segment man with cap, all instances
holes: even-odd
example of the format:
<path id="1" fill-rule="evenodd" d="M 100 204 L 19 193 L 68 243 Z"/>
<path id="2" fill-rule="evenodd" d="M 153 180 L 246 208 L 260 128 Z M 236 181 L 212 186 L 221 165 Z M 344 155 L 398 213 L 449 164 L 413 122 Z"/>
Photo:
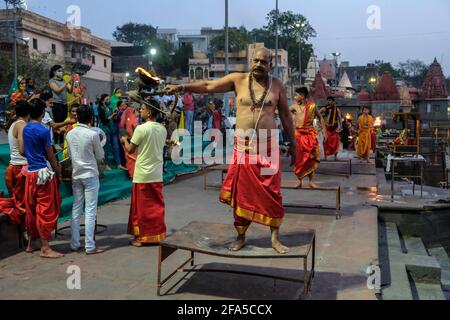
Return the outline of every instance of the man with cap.
<path id="1" fill-rule="evenodd" d="M 315 104 L 307 100 L 309 94 L 308 89 L 304 87 L 296 88 L 294 99 L 297 102 L 291 106 L 291 111 L 294 116 L 294 120 L 296 129 L 296 151 L 297 153 L 294 171 L 301 183 L 300 188 L 305 177 L 308 177 L 310 182 L 309 184 L 310 188 L 316 188 L 317 186 L 313 181 L 314 175 L 320 164 L 320 146 L 317 137 L 317 132 L 314 126 L 314 121 L 316 118 L 320 120 L 325 142 L 328 138 L 325 122 Z"/>

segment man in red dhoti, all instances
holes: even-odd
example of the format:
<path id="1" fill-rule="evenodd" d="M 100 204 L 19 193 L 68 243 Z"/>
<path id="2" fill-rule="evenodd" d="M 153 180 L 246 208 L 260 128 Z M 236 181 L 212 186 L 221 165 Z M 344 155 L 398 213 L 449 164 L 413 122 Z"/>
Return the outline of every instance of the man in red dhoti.
<path id="1" fill-rule="evenodd" d="M 10 164 L 5 173 L 5 181 L 9 194 L 9 198 L 0 199 L 0 212 L 7 215 L 13 223 L 20 225 L 23 227 L 25 226 L 25 215 L 26 209 L 24 197 L 25 191 L 25 183 L 26 177 L 24 173 L 28 165 L 27 160 L 22 154 L 24 153 L 23 136 L 23 130 L 29 120 L 29 109 L 30 107 L 27 101 L 23 100 L 17 102 L 15 106 L 15 113 L 18 118 L 11 126 L 8 131 L 8 140 L 10 148 Z"/>
<path id="2" fill-rule="evenodd" d="M 279 79 L 273 78 L 268 74 L 272 68 L 272 58 L 271 53 L 268 49 L 262 48 L 256 52 L 252 62 L 252 71 L 248 73 L 233 73 L 221 79 L 213 81 L 195 82 L 180 86 L 168 86 L 164 89 L 170 94 L 182 91 L 188 91 L 194 93 L 223 93 L 234 91 L 237 97 L 236 102 L 237 113 L 235 151 L 219 200 L 232 206 L 234 210 L 235 226 L 238 233 L 237 239 L 228 247 L 232 251 L 238 251 L 246 245 L 246 231 L 252 222 L 271 227 L 273 249 L 282 254 L 286 253 L 290 250 L 279 241 L 279 232 L 284 216 L 281 192 L 281 175 L 279 158 L 277 125 L 275 119 L 275 113 L 277 109 L 282 123 L 289 136 L 292 147 L 290 151 L 292 159 L 292 166 L 295 161 L 295 142 L 293 125 L 288 105 L 285 87 Z M 248 135 L 244 133 L 248 131 L 255 133 Z"/>
<path id="3" fill-rule="evenodd" d="M 341 111 L 336 106 L 334 97 L 331 96 L 327 98 L 327 105 L 319 111 L 323 115 L 326 122 L 327 139 L 323 144 L 325 155 L 327 157 L 334 155 L 336 162 L 340 147 L 340 134 L 342 126 L 342 118 Z"/>
<path id="4" fill-rule="evenodd" d="M 30 252 L 34 251 L 34 240 L 40 237 L 41 243 L 41 257 L 46 258 L 61 258 L 63 255 L 53 250 L 49 245 L 52 232 L 56 229 L 58 217 L 60 212 L 61 200 L 58 181 L 62 182 L 61 173 L 61 168 L 53 152 L 52 143 L 49 130 L 40 123 L 44 117 L 46 105 L 41 99 L 36 99 L 31 102 L 30 112 L 31 122 L 23 129 L 23 137 L 25 154 L 28 164 L 28 169 L 25 188 L 26 216 L 26 227 L 29 238 L 27 251 Z M 50 169 L 49 162 L 53 170 Z"/>
<path id="5" fill-rule="evenodd" d="M 162 125 L 156 122 L 159 111 L 146 104 L 142 104 L 140 111 L 141 118 L 144 119 L 145 123 L 137 127 L 130 142 L 127 137 L 120 138 L 126 153 L 131 154 L 138 153 L 133 179 L 133 186 L 130 212 L 128 228 L 128 233 L 134 236 L 133 246 L 140 247 L 146 244 L 157 244 L 166 238 L 165 211 L 165 204 L 163 194 L 163 160 L 164 147 L 166 143 L 167 133 L 166 128 Z M 148 103 L 154 106 L 158 106 L 157 101 L 151 100 Z"/>
<path id="6" fill-rule="evenodd" d="M 320 164 L 320 146 L 317 137 L 317 132 L 314 126 L 314 119 L 318 118 L 321 124 L 323 130 L 324 140 L 326 142 L 328 137 L 325 123 L 319 111 L 313 102 L 306 101 L 309 93 L 306 87 L 301 87 L 297 89 L 294 97 L 297 103 L 291 106 L 291 111 L 294 115 L 294 120 L 296 128 L 296 149 L 297 153 L 294 171 L 301 183 L 301 187 L 304 178 L 308 177 L 310 182 L 309 183 L 310 188 L 315 188 L 318 186 L 313 182 L 314 175 Z"/>

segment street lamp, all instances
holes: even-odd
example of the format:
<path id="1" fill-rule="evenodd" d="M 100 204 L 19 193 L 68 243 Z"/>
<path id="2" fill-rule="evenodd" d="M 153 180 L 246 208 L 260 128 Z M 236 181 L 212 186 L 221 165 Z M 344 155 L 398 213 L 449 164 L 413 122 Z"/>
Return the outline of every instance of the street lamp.
<path id="1" fill-rule="evenodd" d="M 299 45 L 299 78 L 300 86 L 302 83 L 302 46 L 301 29 L 304 28 L 306 25 L 306 23 L 302 22 L 297 22 L 295 25 L 295 27 L 299 29 L 298 41 Z"/>
<path id="2" fill-rule="evenodd" d="M 150 57 L 149 55 L 150 61 L 150 69 L 153 65 L 153 57 L 157 54 L 157 50 L 155 48 L 151 48 L 150 51 Z"/>
<path id="3" fill-rule="evenodd" d="M 128 92 L 129 88 L 129 81 L 130 73 L 128 72 L 125 74 L 126 78 L 126 89 Z"/>
<path id="4" fill-rule="evenodd" d="M 343 54 L 340 52 L 332 52 L 334 53 L 330 53 L 334 56 L 335 60 L 335 66 L 336 68 L 335 73 L 335 92 L 337 91 L 338 81 L 338 58 Z"/>
<path id="5" fill-rule="evenodd" d="M 275 28 L 275 34 L 276 32 L 275 39 L 275 72 L 274 72 L 276 77 L 279 77 L 278 66 L 278 62 L 279 42 L 279 2 L 280 1 L 276 0 L 276 9 Z"/>

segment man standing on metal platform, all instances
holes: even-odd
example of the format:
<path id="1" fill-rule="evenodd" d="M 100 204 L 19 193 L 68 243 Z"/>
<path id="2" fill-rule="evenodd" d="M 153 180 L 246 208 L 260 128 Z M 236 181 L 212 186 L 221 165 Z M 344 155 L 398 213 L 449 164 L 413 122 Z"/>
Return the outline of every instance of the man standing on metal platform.
<path id="1" fill-rule="evenodd" d="M 282 82 L 278 79 L 272 77 L 268 74 L 272 69 L 272 52 L 265 48 L 261 48 L 256 53 L 253 59 L 250 73 L 234 73 L 214 81 L 203 81 L 191 83 L 184 85 L 169 85 L 164 89 L 169 95 L 182 91 L 196 93 L 224 93 L 234 91 L 236 95 L 237 118 L 234 156 L 220 194 L 220 201 L 233 207 L 235 220 L 234 224 L 238 233 L 237 240 L 230 245 L 229 250 L 238 251 L 245 246 L 247 230 L 253 221 L 270 227 L 272 232 L 272 247 L 281 254 L 285 254 L 290 250 L 279 241 L 279 230 L 283 220 L 285 212 L 282 202 L 281 189 L 281 168 L 279 158 L 278 132 L 274 114 L 278 110 L 283 126 L 289 136 L 291 147 L 289 152 L 292 158 L 292 166 L 295 162 L 296 149 L 294 130 L 285 88 Z M 268 175 L 264 173 L 265 169 L 272 169 L 272 174 Z M 275 157 L 275 161 L 269 158 Z M 254 133 L 249 135 L 250 131 Z"/>

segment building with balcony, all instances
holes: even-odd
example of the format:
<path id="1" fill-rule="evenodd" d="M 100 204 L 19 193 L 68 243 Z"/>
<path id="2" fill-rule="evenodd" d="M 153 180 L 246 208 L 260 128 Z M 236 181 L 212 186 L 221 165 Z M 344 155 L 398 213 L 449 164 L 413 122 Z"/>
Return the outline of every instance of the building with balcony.
<path id="1" fill-rule="evenodd" d="M 13 14 L 13 10 L 0 10 L 0 45 L 8 47 L 8 43 L 11 48 L 14 41 L 14 19 L 16 20 L 17 30 L 17 37 L 22 39 L 29 38 L 27 45 L 21 44 L 30 55 L 33 53 L 50 53 L 49 64 L 59 63 L 71 66 L 72 71 L 79 73 L 82 77 L 82 81 L 87 87 L 87 99 L 94 99 L 102 94 L 111 92 L 111 69 L 112 65 L 111 56 L 111 47 L 108 41 L 94 36 L 89 29 L 82 27 L 72 28 L 65 24 L 42 16 L 27 10 L 22 10 L 17 14 Z"/>

